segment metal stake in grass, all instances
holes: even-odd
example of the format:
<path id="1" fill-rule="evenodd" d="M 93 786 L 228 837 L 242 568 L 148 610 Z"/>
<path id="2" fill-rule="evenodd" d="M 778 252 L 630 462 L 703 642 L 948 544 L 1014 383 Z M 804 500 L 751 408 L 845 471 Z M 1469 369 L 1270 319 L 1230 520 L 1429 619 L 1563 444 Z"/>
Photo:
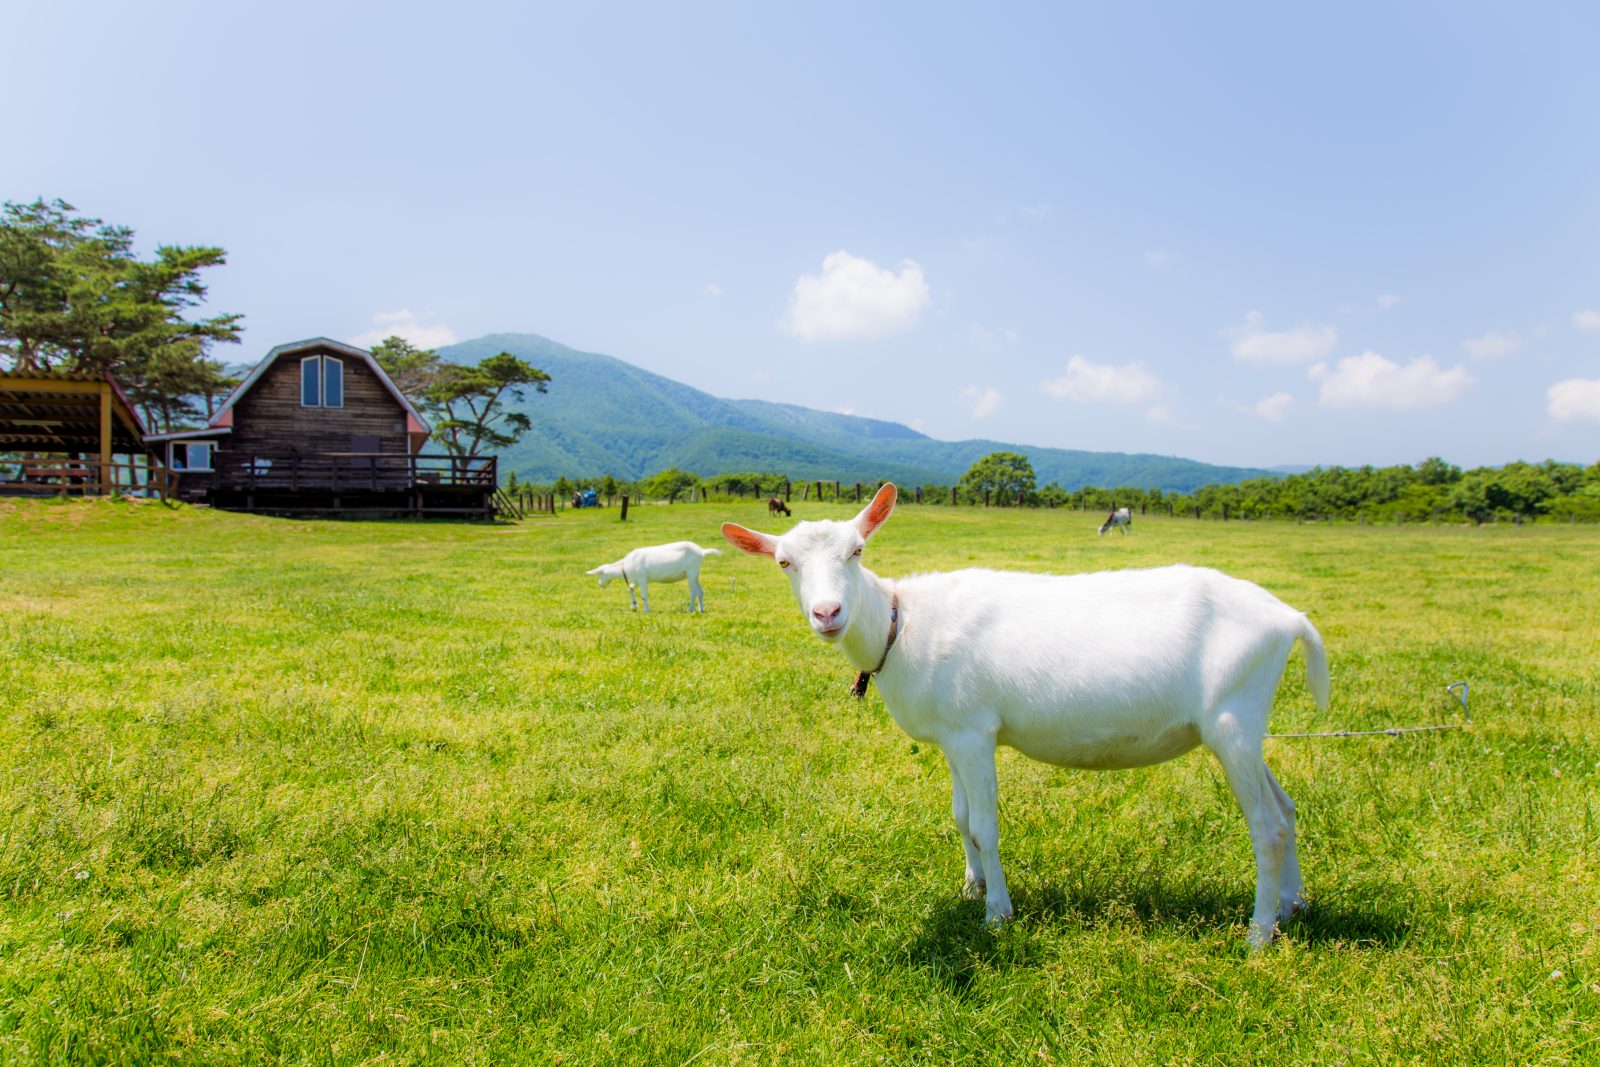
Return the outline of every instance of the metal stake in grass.
<path id="1" fill-rule="evenodd" d="M 1459 681 L 1444 687 L 1459 702 L 1463 710 L 1464 722 L 1406 727 L 1393 727 L 1379 730 L 1287 733 L 1264 735 L 1268 738 L 1336 738 L 1374 736 L 1395 736 L 1412 733 L 1463 729 L 1473 722 L 1468 704 L 1469 682 Z"/>

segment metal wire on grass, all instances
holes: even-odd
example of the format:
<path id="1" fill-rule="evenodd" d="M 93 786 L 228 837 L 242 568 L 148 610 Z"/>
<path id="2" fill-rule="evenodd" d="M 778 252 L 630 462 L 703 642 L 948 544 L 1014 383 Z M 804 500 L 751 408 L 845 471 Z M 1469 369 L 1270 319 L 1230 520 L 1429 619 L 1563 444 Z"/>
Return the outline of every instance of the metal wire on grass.
<path id="1" fill-rule="evenodd" d="M 1469 684 L 1464 680 L 1447 685 L 1446 690 L 1461 704 L 1465 721 L 1456 723 L 1407 727 L 1394 727 L 1376 730 L 1351 730 L 1327 732 L 1310 732 L 1267 734 L 1266 738 L 1337 738 L 1371 736 L 1395 736 L 1412 733 L 1463 729 L 1473 721 L 1468 703 Z"/>

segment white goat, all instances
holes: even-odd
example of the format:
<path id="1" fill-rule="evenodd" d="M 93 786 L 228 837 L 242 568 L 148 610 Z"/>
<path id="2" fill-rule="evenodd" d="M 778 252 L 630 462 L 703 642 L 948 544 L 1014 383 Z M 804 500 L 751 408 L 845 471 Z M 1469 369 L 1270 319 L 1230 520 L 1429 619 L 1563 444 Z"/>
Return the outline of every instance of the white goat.
<path id="1" fill-rule="evenodd" d="M 1131 530 L 1131 514 L 1127 507 L 1113 509 L 1104 523 L 1100 526 L 1098 531 L 1100 535 L 1105 535 L 1111 528 L 1118 528 L 1124 535 Z"/>
<path id="2" fill-rule="evenodd" d="M 865 540 L 891 515 L 896 489 L 887 483 L 853 521 L 807 521 L 776 537 L 726 522 L 723 535 L 743 551 L 772 556 L 784 571 L 813 633 L 838 646 L 859 671 L 858 690 L 876 673 L 888 711 L 907 735 L 942 749 L 952 774 L 952 809 L 966 855 L 965 896 L 986 898 L 987 920 L 1000 923 L 1014 913 L 998 855 L 997 745 L 1005 744 L 1047 764 L 1090 769 L 1120 769 L 1163 762 L 1203 744 L 1215 754 L 1246 817 L 1256 859 L 1257 884 L 1249 941 L 1257 949 L 1271 942 L 1277 918 L 1303 909 L 1293 806 L 1261 758 L 1268 713 L 1294 641 L 1303 642 L 1309 686 L 1319 707 L 1327 706 L 1329 672 L 1321 639 L 1308 619 L 1260 587 L 1212 570 L 1185 566 L 1065 576 L 970 570 L 914 576 L 897 582 L 877 577 L 860 563 Z"/>
<path id="3" fill-rule="evenodd" d="M 648 586 L 650 581 L 666 583 L 688 580 L 690 596 L 690 611 L 704 612 L 704 593 L 698 577 L 705 556 L 721 556 L 720 549 L 701 547 L 692 542 L 682 541 L 662 545 L 637 548 L 629 552 L 618 562 L 601 565 L 585 573 L 598 577 L 600 587 L 605 587 L 614 579 L 622 579 L 628 587 L 631 606 L 637 611 L 638 603 L 633 596 L 636 585 L 644 605 L 644 612 L 649 613 Z"/>

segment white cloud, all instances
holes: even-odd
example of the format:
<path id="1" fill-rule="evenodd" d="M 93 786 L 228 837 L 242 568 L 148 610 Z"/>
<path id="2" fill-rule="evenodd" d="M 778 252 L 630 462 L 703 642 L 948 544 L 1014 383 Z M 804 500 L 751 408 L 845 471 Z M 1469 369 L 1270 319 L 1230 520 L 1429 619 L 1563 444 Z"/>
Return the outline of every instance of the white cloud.
<path id="1" fill-rule="evenodd" d="M 1273 422 L 1283 421 L 1291 412 L 1294 406 L 1294 399 L 1289 393 L 1279 392 L 1256 401 L 1251 410 L 1256 416 L 1265 420 Z"/>
<path id="2" fill-rule="evenodd" d="M 1051 206 L 1046 202 L 1026 205 L 1020 205 L 1017 210 L 1023 218 L 1032 221 L 1041 221 L 1051 213 Z"/>
<path id="3" fill-rule="evenodd" d="M 1167 249 L 1155 249 L 1145 252 L 1144 257 L 1146 264 L 1155 269 L 1162 270 L 1169 269 L 1175 265 L 1178 259 L 1178 253 Z"/>
<path id="4" fill-rule="evenodd" d="M 1320 382 L 1319 401 L 1323 406 L 1335 408 L 1364 408 L 1412 411 L 1445 405 L 1454 401 L 1476 381 L 1463 364 L 1444 371 L 1431 356 L 1422 356 L 1402 366 L 1375 352 L 1367 351 L 1358 356 L 1341 359 L 1332 371 L 1322 362 L 1310 368 L 1309 378 Z"/>
<path id="5" fill-rule="evenodd" d="M 980 388 L 974 385 L 969 385 L 962 390 L 962 395 L 975 402 L 971 414 L 972 418 L 977 419 L 985 418 L 995 413 L 998 409 L 1003 398 L 1002 394 L 997 390 L 991 387 Z"/>
<path id="6" fill-rule="evenodd" d="M 842 250 L 826 256 L 820 274 L 803 274 L 796 282 L 783 328 L 799 340 L 871 339 L 905 331 L 913 327 L 931 304 L 929 289 L 919 264 L 905 259 L 894 272 Z"/>
<path id="7" fill-rule="evenodd" d="M 1600 332 L 1600 311 L 1594 310 L 1583 310 L 1573 314 L 1573 324 L 1576 329 L 1587 332 Z"/>
<path id="8" fill-rule="evenodd" d="M 1551 386 L 1547 391 L 1549 415 L 1559 423 L 1588 422 L 1600 424 L 1600 380 L 1574 378 L 1561 381 Z"/>
<path id="9" fill-rule="evenodd" d="M 1065 373 L 1061 377 L 1041 382 L 1044 391 L 1054 397 L 1078 403 L 1107 403 L 1121 405 L 1133 405 L 1154 401 L 1162 391 L 1162 382 L 1137 362 L 1121 365 L 1101 364 L 1077 354 L 1069 359 Z"/>
<path id="10" fill-rule="evenodd" d="M 1260 312 L 1252 310 L 1246 314 L 1241 325 L 1222 330 L 1220 334 L 1231 341 L 1231 351 L 1236 358 L 1245 362 L 1263 364 L 1307 363 L 1328 355 L 1337 344 L 1338 334 L 1332 325 L 1307 325 L 1284 331 L 1271 331 L 1266 328 L 1266 320 Z"/>
<path id="11" fill-rule="evenodd" d="M 381 311 L 374 314 L 371 328 L 350 338 L 349 342 L 357 347 L 370 348 L 391 336 L 399 336 L 419 348 L 430 349 L 454 343 L 459 338 L 448 325 L 432 321 L 424 321 L 409 309 L 402 309 L 397 311 Z"/>
<path id="12" fill-rule="evenodd" d="M 711 282 L 702 287 L 702 292 L 706 295 L 715 298 L 721 297 L 725 292 L 718 283 Z"/>
<path id="13" fill-rule="evenodd" d="M 1401 298 L 1396 294 L 1381 294 L 1377 299 L 1377 306 L 1384 311 L 1397 305 L 1401 302 Z"/>
<path id="14" fill-rule="evenodd" d="M 1462 345 L 1468 356 L 1477 363 L 1501 359 L 1526 349 L 1527 341 L 1515 334 L 1491 331 L 1478 338 L 1463 340 Z"/>

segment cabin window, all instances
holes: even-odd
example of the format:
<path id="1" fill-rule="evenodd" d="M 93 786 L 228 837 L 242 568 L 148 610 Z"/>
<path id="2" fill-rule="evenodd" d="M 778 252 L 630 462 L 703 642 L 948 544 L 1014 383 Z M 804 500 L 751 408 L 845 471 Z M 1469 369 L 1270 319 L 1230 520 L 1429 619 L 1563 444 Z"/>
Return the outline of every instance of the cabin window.
<path id="1" fill-rule="evenodd" d="M 317 407 L 322 406 L 321 371 L 321 359 L 317 355 L 301 359 L 301 402 L 303 407 Z"/>
<path id="2" fill-rule="evenodd" d="M 343 407 L 343 393 L 344 381 L 342 360 L 332 357 L 323 357 L 323 402 L 325 407 Z"/>
<path id="3" fill-rule="evenodd" d="M 342 361 L 332 356 L 309 356 L 301 360 L 301 402 L 303 407 L 343 407 L 344 378 Z"/>
<path id="4" fill-rule="evenodd" d="M 191 443 L 179 442 L 172 445 L 172 468 L 176 470 L 208 471 L 212 470 L 212 443 Z"/>

